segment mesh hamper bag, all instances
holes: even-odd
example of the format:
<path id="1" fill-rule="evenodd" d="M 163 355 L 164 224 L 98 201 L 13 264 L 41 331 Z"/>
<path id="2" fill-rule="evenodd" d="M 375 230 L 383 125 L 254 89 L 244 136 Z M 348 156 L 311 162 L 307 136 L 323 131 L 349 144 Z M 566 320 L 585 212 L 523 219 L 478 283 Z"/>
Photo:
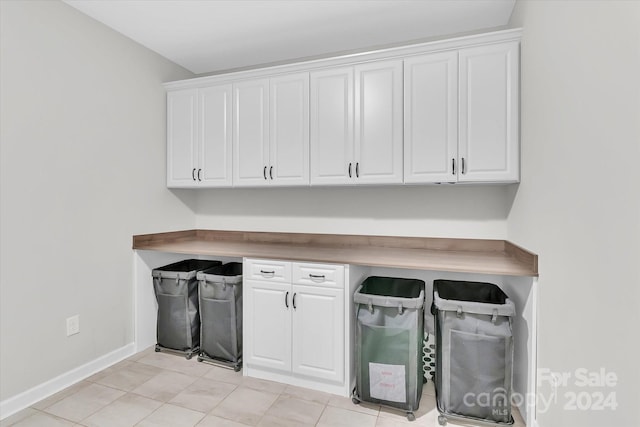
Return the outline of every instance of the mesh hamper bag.
<path id="1" fill-rule="evenodd" d="M 188 360 L 198 351 L 200 338 L 200 322 L 198 310 L 198 298 L 196 274 L 199 270 L 203 270 L 221 264 L 220 261 L 189 259 L 158 268 L 152 271 L 153 284 L 158 305 L 157 328 L 157 340 L 156 351 L 182 352 Z"/>
<path id="2" fill-rule="evenodd" d="M 438 409 L 442 414 L 438 420 L 443 426 L 448 416 L 502 424 L 513 424 L 511 409 L 513 354 L 512 318 L 515 314 L 515 305 L 497 285 L 488 283 L 444 280 L 434 280 L 432 312 L 435 317 L 436 339 L 436 364 L 435 383 Z"/>
<path id="3" fill-rule="evenodd" d="M 201 328 L 200 351 L 198 360 L 233 368 L 237 371 L 241 369 L 242 347 L 242 263 L 232 262 L 197 273 L 199 296 Z"/>
<path id="4" fill-rule="evenodd" d="M 423 379 L 422 351 L 423 329 L 424 282 L 419 280 L 372 276 L 366 279 L 353 295 L 356 306 L 356 389 L 353 396 L 354 403 L 361 401 L 371 402 L 404 410 L 410 422 L 415 419 L 413 412 L 418 409 L 422 391 Z"/>

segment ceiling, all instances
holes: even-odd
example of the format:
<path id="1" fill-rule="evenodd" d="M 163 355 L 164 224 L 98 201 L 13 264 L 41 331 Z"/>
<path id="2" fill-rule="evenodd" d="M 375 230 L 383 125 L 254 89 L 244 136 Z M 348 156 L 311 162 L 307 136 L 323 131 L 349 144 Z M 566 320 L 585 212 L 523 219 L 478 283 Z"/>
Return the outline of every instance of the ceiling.
<path id="1" fill-rule="evenodd" d="M 507 25 L 516 0 L 231 0 L 63 0 L 69 5 L 189 70 L 196 74 L 207 73 L 305 58 L 319 57 L 342 52 L 351 52 L 462 33 L 474 32 Z"/>

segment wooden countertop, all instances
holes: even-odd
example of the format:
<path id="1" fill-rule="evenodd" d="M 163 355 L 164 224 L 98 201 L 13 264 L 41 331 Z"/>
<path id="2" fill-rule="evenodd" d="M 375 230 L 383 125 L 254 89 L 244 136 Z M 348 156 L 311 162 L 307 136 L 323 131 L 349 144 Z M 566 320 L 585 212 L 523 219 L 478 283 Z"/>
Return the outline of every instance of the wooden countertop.
<path id="1" fill-rule="evenodd" d="M 261 258 L 348 264 L 413 269 L 521 276 L 538 276 L 538 256 L 505 240 L 462 239 L 380 236 L 255 232 L 207 230 L 187 230 L 181 231 L 133 236 L 133 249 L 199 255 Z"/>

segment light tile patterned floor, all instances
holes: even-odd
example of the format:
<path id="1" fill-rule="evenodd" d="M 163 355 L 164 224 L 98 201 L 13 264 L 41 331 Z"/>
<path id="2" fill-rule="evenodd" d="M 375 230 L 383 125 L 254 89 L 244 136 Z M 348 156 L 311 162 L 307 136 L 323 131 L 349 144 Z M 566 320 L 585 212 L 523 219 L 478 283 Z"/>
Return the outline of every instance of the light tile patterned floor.
<path id="1" fill-rule="evenodd" d="M 263 380 L 244 377 L 239 373 L 165 353 L 156 353 L 151 348 L 94 375 L 0 422 L 0 426 L 33 427 L 80 426 L 93 427 L 159 426 L 180 427 L 242 427 L 251 426 L 272 427 L 307 426 L 330 427 L 409 427 L 438 426 L 435 393 L 431 382 L 425 384 L 416 420 L 410 423 L 402 412 L 366 403 L 355 405 L 351 399 Z M 515 410 L 516 426 L 525 426 Z M 468 425 L 450 421 L 449 425 Z"/>

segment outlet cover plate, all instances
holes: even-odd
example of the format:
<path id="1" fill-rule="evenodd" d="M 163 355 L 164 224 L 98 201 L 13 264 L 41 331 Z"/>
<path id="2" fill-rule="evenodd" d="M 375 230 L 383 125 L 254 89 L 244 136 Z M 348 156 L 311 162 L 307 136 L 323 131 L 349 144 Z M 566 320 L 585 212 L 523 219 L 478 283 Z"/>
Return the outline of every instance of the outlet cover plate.
<path id="1" fill-rule="evenodd" d="M 67 336 L 69 336 L 77 334 L 80 332 L 79 321 L 79 315 L 75 315 L 66 319 L 67 332 Z"/>

